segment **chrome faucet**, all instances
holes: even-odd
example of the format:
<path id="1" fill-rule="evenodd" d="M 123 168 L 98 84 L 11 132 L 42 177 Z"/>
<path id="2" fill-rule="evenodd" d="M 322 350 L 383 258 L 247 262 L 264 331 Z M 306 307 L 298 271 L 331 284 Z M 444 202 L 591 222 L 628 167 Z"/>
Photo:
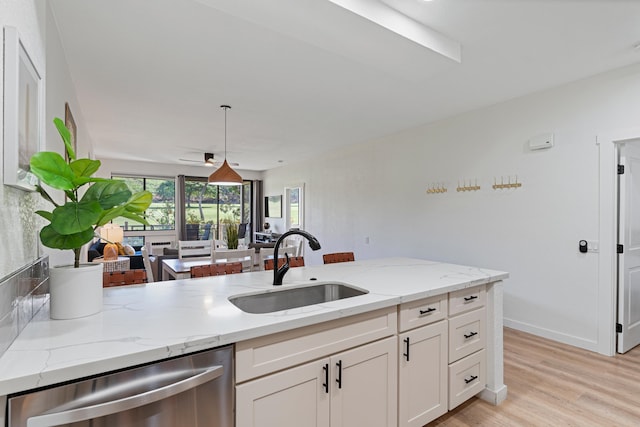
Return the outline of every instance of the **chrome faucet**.
<path id="1" fill-rule="evenodd" d="M 295 234 L 301 235 L 308 240 L 310 248 L 315 251 L 321 248 L 319 241 L 311 234 L 303 230 L 294 229 L 296 230 L 290 230 L 281 235 L 276 242 L 274 246 L 274 277 L 273 286 L 278 286 L 282 285 L 283 278 L 289 269 L 289 258 L 288 253 L 285 252 L 285 256 L 286 260 L 282 267 L 278 268 L 278 253 L 279 247 L 284 239 L 289 236 Z"/>

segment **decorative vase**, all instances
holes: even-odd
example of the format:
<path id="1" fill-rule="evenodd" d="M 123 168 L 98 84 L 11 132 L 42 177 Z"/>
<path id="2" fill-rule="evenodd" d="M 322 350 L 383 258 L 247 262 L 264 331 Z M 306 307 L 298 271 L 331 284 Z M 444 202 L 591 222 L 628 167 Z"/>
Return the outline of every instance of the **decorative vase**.
<path id="1" fill-rule="evenodd" d="M 57 266 L 50 269 L 49 285 L 50 289 L 50 318 L 55 319 L 73 319 L 92 315 L 101 311 L 103 306 L 103 263 L 92 263 L 90 264 L 81 264 L 79 268 L 74 268 L 73 265 Z"/>

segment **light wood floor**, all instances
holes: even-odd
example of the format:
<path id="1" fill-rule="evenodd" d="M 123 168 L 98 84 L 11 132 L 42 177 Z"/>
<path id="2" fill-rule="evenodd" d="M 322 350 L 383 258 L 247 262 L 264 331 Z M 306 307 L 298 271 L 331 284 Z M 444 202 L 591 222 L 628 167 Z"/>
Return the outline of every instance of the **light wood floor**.
<path id="1" fill-rule="evenodd" d="M 474 398 L 447 414 L 432 422 L 427 426 L 578 426 L 582 427 L 595 426 L 640 426 L 640 346 L 625 354 L 608 357 L 534 336 L 526 333 L 505 328 L 504 336 L 505 383 L 508 388 L 508 399 L 499 406 L 493 406 L 481 400 Z"/>

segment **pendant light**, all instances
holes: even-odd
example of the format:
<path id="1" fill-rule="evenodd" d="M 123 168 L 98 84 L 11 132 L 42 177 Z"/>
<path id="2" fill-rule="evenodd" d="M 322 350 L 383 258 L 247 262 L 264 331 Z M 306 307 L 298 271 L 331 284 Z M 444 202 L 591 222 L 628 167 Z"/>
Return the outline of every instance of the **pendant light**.
<path id="1" fill-rule="evenodd" d="M 219 185 L 243 185 L 243 178 L 228 165 L 226 158 L 227 134 L 227 110 L 232 107 L 228 105 L 221 105 L 220 107 L 224 109 L 225 113 L 225 138 L 224 136 L 225 145 L 224 162 L 220 167 L 209 176 L 208 181 L 209 183 Z"/>

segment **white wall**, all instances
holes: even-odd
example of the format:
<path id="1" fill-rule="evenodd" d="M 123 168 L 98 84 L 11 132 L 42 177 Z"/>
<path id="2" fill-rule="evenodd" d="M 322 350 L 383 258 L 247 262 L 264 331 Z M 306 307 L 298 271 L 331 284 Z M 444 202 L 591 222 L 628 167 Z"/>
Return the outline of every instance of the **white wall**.
<path id="1" fill-rule="evenodd" d="M 0 185 L 0 278 L 5 276 L 38 258 L 37 226 L 33 213 L 39 202 L 37 195 L 2 185 Z M 43 77 L 46 76 L 44 32 L 45 34 L 45 5 L 44 1 L 22 0 L 0 0 L 0 31 L 6 26 L 12 26 L 16 28 L 32 60 Z M 0 101 L 0 132 L 4 127 L 4 105 Z M 4 76 L 4 61 L 0 61 L 0 76 Z M 0 77 L 0 93 L 4 93 L 4 80 Z M 0 150 L 0 168 L 3 168 L 3 150 Z M 4 33 L 1 38 L 4 42 Z"/>
<path id="2" fill-rule="evenodd" d="M 52 123 L 54 117 L 64 118 L 64 102 L 69 102 L 78 130 L 78 153 L 83 156 L 88 154 L 92 147 L 90 135 L 87 133 L 80 107 L 76 99 L 75 91 L 58 34 L 54 18 L 46 0 L 0 0 L 0 26 L 10 25 L 16 27 L 31 57 L 43 78 L 45 87 L 44 104 L 43 131 L 40 149 L 64 153 L 63 145 L 59 135 Z M 21 191 L 2 185 L 0 189 L 0 278 L 29 263 L 44 254 L 48 254 L 52 265 L 68 263 L 73 261 L 73 251 L 59 251 L 43 247 L 39 242 L 38 233 L 43 223 L 33 212 L 38 208 L 51 208 L 38 194 Z M 3 106 L 0 102 L 0 125 L 3 120 Z M 54 197 L 63 197 L 61 192 L 51 191 Z M 0 166 L 2 163 L 3 152 L 0 151 Z M 4 84 L 0 78 L 0 89 Z"/>
<path id="3" fill-rule="evenodd" d="M 505 286 L 505 323 L 511 326 L 592 350 L 598 350 L 598 254 L 577 252 L 579 239 L 597 240 L 599 197 L 597 134 L 637 126 L 640 107 L 640 66 L 635 66 L 504 103 L 363 144 L 303 163 L 279 168 L 265 173 L 265 194 L 280 194 L 289 183 L 305 182 L 305 228 L 320 239 L 323 249 L 317 252 L 305 251 L 308 264 L 321 263 L 321 253 L 354 250 L 357 259 L 399 255 L 430 259 L 507 271 L 511 274 Z M 555 147 L 544 151 L 531 151 L 526 148 L 529 137 L 546 132 L 555 133 Z M 520 189 L 492 190 L 494 178 L 516 176 L 523 185 Z M 476 181 L 483 188 L 476 192 L 456 192 L 457 182 L 466 178 Z M 425 194 L 429 184 L 444 182 L 449 191 L 443 194 Z"/>
<path id="4" fill-rule="evenodd" d="M 205 167 L 173 164 L 162 164 L 146 162 L 120 160 L 112 159 L 101 159 L 102 165 L 99 172 L 99 176 L 109 178 L 113 174 L 131 174 L 147 176 L 168 177 L 174 177 L 178 175 L 182 175 L 200 177 L 207 177 L 216 169 Z M 245 179 L 251 180 L 258 179 L 262 179 L 262 173 L 254 171 L 245 171 L 237 168 L 237 172 Z"/>

